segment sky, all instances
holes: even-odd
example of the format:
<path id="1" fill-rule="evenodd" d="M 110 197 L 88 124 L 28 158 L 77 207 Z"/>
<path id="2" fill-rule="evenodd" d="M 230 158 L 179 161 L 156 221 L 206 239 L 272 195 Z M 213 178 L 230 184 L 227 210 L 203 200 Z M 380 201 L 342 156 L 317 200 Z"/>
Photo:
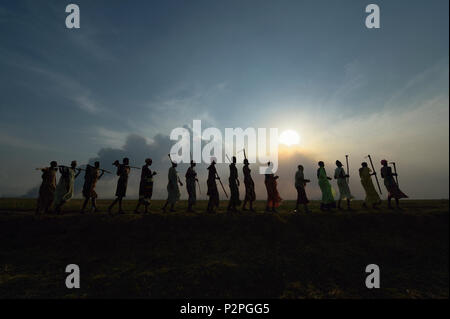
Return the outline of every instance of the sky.
<path id="1" fill-rule="evenodd" d="M 47 1 L 1 0 L 0 9 L 0 197 L 34 196 L 42 177 L 34 168 L 45 166 L 52 160 L 68 165 L 72 159 L 83 165 L 98 158 L 104 168 L 112 170 L 111 162 L 129 156 L 132 165 L 141 166 L 146 157 L 152 157 L 158 174 L 155 180 L 155 198 L 165 198 L 168 163 L 167 154 L 174 143 L 168 137 L 175 127 L 190 127 L 195 119 L 202 120 L 202 127 L 232 128 L 241 127 L 292 129 L 301 136 L 300 144 L 281 148 L 279 162 L 279 187 L 282 198 L 290 199 L 295 197 L 294 174 L 298 164 L 305 164 L 305 177 L 312 179 L 307 191 L 312 199 L 320 198 L 316 175 L 317 161 L 324 160 L 329 176 L 333 174 L 335 160 L 345 161 L 345 154 L 349 154 L 351 191 L 358 198 L 364 198 L 357 172 L 366 155 L 371 154 L 378 172 L 382 158 L 398 163 L 400 188 L 413 199 L 449 198 L 449 5 L 447 0 L 417 1 L 297 0 L 293 1 L 234 0 L 196 1 L 92 1 L 74 0 L 81 12 L 81 29 L 67 29 L 65 25 L 67 1 Z M 380 7 L 381 29 L 365 28 L 365 6 L 374 2 Z M 113 198 L 117 177 L 108 175 L 98 183 L 99 198 Z M 137 197 L 139 172 L 132 171 L 127 198 Z M 258 198 L 265 199 L 263 179 L 254 165 L 253 171 Z M 226 181 L 229 166 L 221 163 L 219 172 Z M 197 166 L 201 178 L 205 176 L 205 166 Z M 183 177 L 187 166 L 183 164 L 177 168 Z M 202 191 L 206 191 L 206 181 L 202 180 Z"/>

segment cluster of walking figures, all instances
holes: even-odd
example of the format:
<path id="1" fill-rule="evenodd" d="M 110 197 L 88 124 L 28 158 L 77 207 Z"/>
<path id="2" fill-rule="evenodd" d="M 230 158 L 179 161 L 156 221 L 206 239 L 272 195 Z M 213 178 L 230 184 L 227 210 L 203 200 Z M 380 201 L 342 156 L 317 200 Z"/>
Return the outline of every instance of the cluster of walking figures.
<path id="1" fill-rule="evenodd" d="M 60 213 L 62 205 L 73 197 L 74 189 L 74 180 L 81 172 L 85 170 L 82 194 L 85 199 L 80 212 L 84 213 L 87 204 L 91 200 L 91 210 L 98 211 L 96 203 L 97 195 L 95 189 L 97 181 L 105 174 L 110 172 L 100 168 L 100 162 L 95 162 L 93 166 L 87 165 L 85 169 L 77 168 L 77 162 L 73 161 L 70 167 L 59 165 L 53 160 L 48 167 L 38 169 L 42 171 L 42 183 L 39 190 L 39 195 L 36 211 L 38 215 L 43 209 L 46 213 L 53 204 L 56 213 Z M 116 160 L 113 164 L 117 169 L 116 173 L 119 177 L 115 194 L 116 198 L 107 209 L 110 214 L 113 207 L 118 203 L 120 215 L 124 213 L 122 206 L 122 200 L 126 195 L 129 174 L 131 169 L 141 169 L 141 175 L 139 191 L 139 200 L 134 212 L 139 213 L 140 205 L 144 206 L 147 214 L 153 192 L 153 177 L 157 174 L 150 169 L 152 161 L 149 157 L 145 161 L 145 165 L 141 168 L 130 166 L 128 158 L 124 158 L 121 164 Z M 366 195 L 363 206 L 377 208 L 382 202 L 371 180 L 374 175 L 381 195 L 381 190 L 372 161 L 369 154 L 371 170 L 366 162 L 362 162 L 359 172 L 360 179 Z M 393 172 L 386 160 L 381 160 L 381 175 L 388 193 L 388 207 L 392 208 L 390 199 L 395 198 L 396 206 L 399 210 L 399 199 L 408 197 L 398 188 L 398 180 L 395 163 Z M 317 176 L 322 196 L 320 210 L 329 210 L 336 207 L 335 194 L 330 182 L 332 178 L 327 175 L 324 162 L 318 162 Z M 208 167 L 207 192 L 209 199 L 206 211 L 212 213 L 219 205 L 219 197 L 217 181 L 228 199 L 228 195 L 216 170 L 216 161 L 213 159 Z M 167 198 L 162 210 L 175 211 L 175 205 L 180 197 L 180 189 L 178 185 L 183 186 L 176 169 L 178 164 L 171 160 L 171 166 L 168 171 Z M 339 192 L 339 197 L 337 201 L 337 208 L 341 210 L 341 202 L 346 201 L 347 209 L 351 210 L 350 203 L 353 198 L 349 188 L 348 181 L 349 176 L 345 171 L 341 162 L 336 160 L 336 166 L 334 177 L 337 181 Z M 230 212 L 237 211 L 241 203 L 239 196 L 239 189 L 240 183 L 236 166 L 236 157 L 232 156 L 229 166 L 230 171 L 229 180 L 230 197 L 227 209 Z M 275 212 L 282 200 L 277 189 L 278 176 L 268 172 L 265 176 L 265 185 L 267 192 L 267 198 L 266 211 Z M 256 198 L 255 191 L 255 185 L 251 175 L 249 162 L 245 157 L 243 169 L 245 192 L 242 210 L 254 211 L 253 204 Z M 294 212 L 298 212 L 301 204 L 305 212 L 309 212 L 308 205 L 309 201 L 305 189 L 310 180 L 304 177 L 304 169 L 302 165 L 298 165 L 298 170 L 295 175 L 295 186 L 298 195 Z M 192 160 L 185 175 L 188 198 L 188 211 L 192 212 L 196 202 L 196 183 L 200 187 L 195 169 L 196 163 Z M 61 176 L 56 185 L 56 173 L 59 169 Z M 347 171 L 348 173 L 348 156 L 347 158 Z"/>

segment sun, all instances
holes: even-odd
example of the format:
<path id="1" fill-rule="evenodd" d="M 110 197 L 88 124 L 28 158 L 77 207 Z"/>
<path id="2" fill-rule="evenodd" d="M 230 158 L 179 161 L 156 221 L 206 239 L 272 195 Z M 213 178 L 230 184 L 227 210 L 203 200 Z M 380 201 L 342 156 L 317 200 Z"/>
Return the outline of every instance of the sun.
<path id="1" fill-rule="evenodd" d="M 289 146 L 299 144 L 300 140 L 300 136 L 299 135 L 296 131 L 292 130 L 286 130 L 281 133 L 279 137 L 279 142 L 282 144 Z"/>

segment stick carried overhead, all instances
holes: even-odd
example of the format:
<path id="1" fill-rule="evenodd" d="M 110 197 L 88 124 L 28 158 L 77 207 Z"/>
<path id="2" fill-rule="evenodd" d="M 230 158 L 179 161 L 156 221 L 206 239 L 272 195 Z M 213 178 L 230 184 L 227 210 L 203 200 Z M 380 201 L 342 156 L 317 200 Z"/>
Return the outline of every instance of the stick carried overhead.
<path id="1" fill-rule="evenodd" d="M 370 155 L 367 155 L 367 159 L 368 157 L 372 168 L 373 173 L 376 173 L 374 174 L 376 181 L 380 194 L 382 194 L 381 188 L 378 180 L 376 172 L 374 168 L 372 160 Z"/>
<path id="2" fill-rule="evenodd" d="M 243 152 L 244 154 L 244 159 L 247 159 L 246 154 L 245 148 L 242 149 L 236 153 L 238 153 Z"/>
<path id="3" fill-rule="evenodd" d="M 172 165 L 174 163 L 171 158 L 171 154 L 169 152 L 168 156 L 171 163 Z"/>
<path id="4" fill-rule="evenodd" d="M 71 166 L 63 165 L 58 165 L 58 167 L 65 168 L 71 168 Z M 85 169 L 78 167 L 77 167 L 74 169 L 85 171 Z"/>
<path id="5" fill-rule="evenodd" d="M 117 160 L 113 163 L 111 164 L 114 166 L 124 165 L 124 164 L 120 164 L 118 160 Z M 126 166 L 133 169 L 139 169 L 139 170 L 142 168 L 138 167 L 137 167 L 129 165 L 125 165 Z"/>
<path id="6" fill-rule="evenodd" d="M 104 169 L 99 168 L 100 171 L 110 174 L 113 174 L 109 171 Z M 84 165 L 81 166 L 85 166 L 87 168 L 89 165 L 89 167 L 93 167 L 92 165 L 88 164 Z M 82 170 L 86 170 L 87 169 L 82 169 Z"/>

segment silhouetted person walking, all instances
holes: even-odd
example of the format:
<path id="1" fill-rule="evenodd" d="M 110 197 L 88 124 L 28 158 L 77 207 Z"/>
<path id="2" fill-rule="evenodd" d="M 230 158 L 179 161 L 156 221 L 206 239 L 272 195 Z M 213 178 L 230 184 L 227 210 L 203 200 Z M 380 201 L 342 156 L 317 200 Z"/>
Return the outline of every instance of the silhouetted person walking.
<path id="1" fill-rule="evenodd" d="M 331 185 L 329 181 L 333 179 L 327 176 L 324 163 L 323 161 L 319 161 L 318 163 L 319 167 L 317 171 L 317 176 L 320 188 L 322 193 L 322 198 L 320 208 L 322 210 L 330 210 L 330 208 L 335 207 L 335 201 L 334 199 Z"/>
<path id="2" fill-rule="evenodd" d="M 117 167 L 116 175 L 120 177 L 117 183 L 116 194 L 115 192 L 116 198 L 113 202 L 108 208 L 108 212 L 110 215 L 112 209 L 116 203 L 119 203 L 119 214 L 124 214 L 125 212 L 123 211 L 122 204 L 123 197 L 125 197 L 127 188 L 128 178 L 130 172 L 129 159 L 124 157 L 122 165 L 117 160 L 112 164 Z"/>
<path id="3" fill-rule="evenodd" d="M 99 212 L 96 205 L 96 201 L 98 196 L 95 190 L 96 184 L 99 179 L 104 175 L 105 171 L 103 169 L 100 174 L 100 164 L 97 160 L 92 167 L 89 163 L 86 167 L 82 192 L 82 194 L 85 199 L 82 206 L 81 213 L 83 213 L 89 200 L 91 200 L 91 210 L 94 212 Z"/>
<path id="4" fill-rule="evenodd" d="M 170 203 L 170 212 L 175 212 L 174 206 L 177 201 L 179 200 L 180 196 L 180 191 L 178 185 L 183 186 L 182 182 L 180 180 L 177 171 L 176 172 L 177 163 L 173 162 L 172 161 L 172 165 L 169 169 L 168 174 L 168 186 L 167 184 L 168 197 L 162 209 L 165 213 L 166 212 L 166 208 Z"/>
<path id="5" fill-rule="evenodd" d="M 246 205 L 249 201 L 250 211 L 254 211 L 253 207 L 253 203 L 256 199 L 254 182 L 251 176 L 251 170 L 249 167 L 249 161 L 246 159 L 244 159 L 244 165 L 243 170 L 244 178 L 245 192 L 245 196 L 242 208 L 243 211 L 247 211 Z"/>
<path id="6" fill-rule="evenodd" d="M 351 210 L 350 204 L 350 200 L 354 198 L 350 191 L 347 181 L 347 179 L 349 176 L 345 171 L 342 164 L 339 160 L 336 160 L 336 166 L 337 166 L 335 170 L 334 178 L 337 179 L 337 183 L 340 195 L 339 197 L 338 204 L 338 209 L 341 209 L 341 201 L 346 199 L 347 203 L 347 210 Z"/>
<path id="7" fill-rule="evenodd" d="M 404 198 L 408 198 L 408 196 L 401 191 L 398 186 L 398 185 L 393 177 L 398 175 L 397 174 L 392 172 L 392 167 L 388 166 L 388 162 L 386 160 L 382 160 L 381 163 L 383 167 L 381 169 L 381 176 L 384 180 L 384 184 L 388 192 L 388 208 L 392 209 L 391 203 L 391 199 L 394 198 L 395 200 L 397 209 L 401 209 L 399 206 L 399 199 Z"/>
<path id="8" fill-rule="evenodd" d="M 59 171 L 61 175 L 57 186 L 56 186 L 54 202 L 55 207 L 55 211 L 57 214 L 61 214 L 61 207 L 68 201 L 73 197 L 74 191 L 74 183 L 76 178 L 80 174 L 81 170 L 76 168 L 77 164 L 77 161 L 72 161 L 70 167 L 64 166 L 59 166 Z"/>
<path id="9" fill-rule="evenodd" d="M 35 214 L 40 214 L 41 210 L 44 210 L 44 213 L 48 213 L 48 211 L 54 199 L 54 195 L 56 187 L 56 182 L 57 162 L 53 160 L 50 164 L 50 167 L 47 167 L 40 169 L 42 172 L 42 182 L 39 191 L 39 196 L 37 202 L 36 210 Z"/>
<path id="10" fill-rule="evenodd" d="M 138 214 L 139 212 L 140 205 L 143 204 L 145 208 L 145 213 L 148 213 L 148 209 L 152 197 L 153 189 L 153 176 L 157 174 L 156 172 L 152 172 L 150 168 L 152 164 L 152 159 L 148 157 L 145 161 L 145 165 L 142 166 L 139 190 L 139 199 L 136 207 L 134 212 Z"/>
<path id="11" fill-rule="evenodd" d="M 280 176 L 277 176 L 272 173 L 266 173 L 265 176 L 265 184 L 267 192 L 267 197 L 266 212 L 277 212 L 276 208 L 280 206 L 282 199 L 279 194 L 277 188 L 277 180 Z M 270 168 L 272 164 L 268 161 L 268 167 Z"/>
<path id="12" fill-rule="evenodd" d="M 236 158 L 234 155 L 232 158 L 232 162 L 229 166 L 230 172 L 229 178 L 230 198 L 227 210 L 230 211 L 236 212 L 237 210 L 236 206 L 240 205 L 241 202 L 239 198 L 239 189 L 240 183 L 238 177 L 238 172 L 236 166 Z"/>
<path id="13" fill-rule="evenodd" d="M 207 168 L 208 170 L 207 189 L 208 187 L 207 194 L 209 197 L 209 199 L 207 207 L 207 212 L 210 213 L 214 213 L 214 207 L 219 207 L 219 195 L 216 182 L 216 179 L 219 179 L 215 166 L 216 163 L 214 159 L 213 159 L 209 167 Z"/>
<path id="14" fill-rule="evenodd" d="M 376 172 L 372 172 L 367 163 L 361 163 L 361 168 L 359 168 L 359 174 L 361 179 L 361 183 L 365 191 L 366 196 L 362 207 L 366 207 L 369 205 L 376 209 L 379 204 L 381 203 L 381 199 L 374 186 L 371 176 L 376 174 Z"/>
<path id="15" fill-rule="evenodd" d="M 295 175 L 295 187 L 297 191 L 297 199 L 295 208 L 294 212 L 296 213 L 298 212 L 298 208 L 300 204 L 304 206 L 305 213 L 306 213 L 310 212 L 308 208 L 308 205 L 309 201 L 307 197 L 305 189 L 306 185 L 306 184 L 310 182 L 310 180 L 304 178 L 304 168 L 302 165 L 298 165 L 298 169 Z"/>
<path id="16" fill-rule="evenodd" d="M 196 171 L 195 170 L 196 163 L 192 160 L 190 162 L 190 166 L 187 171 L 185 175 L 186 181 L 186 186 L 188 194 L 188 212 L 193 212 L 192 205 L 193 207 L 196 203 L 196 182 L 198 182 L 197 175 Z"/>

